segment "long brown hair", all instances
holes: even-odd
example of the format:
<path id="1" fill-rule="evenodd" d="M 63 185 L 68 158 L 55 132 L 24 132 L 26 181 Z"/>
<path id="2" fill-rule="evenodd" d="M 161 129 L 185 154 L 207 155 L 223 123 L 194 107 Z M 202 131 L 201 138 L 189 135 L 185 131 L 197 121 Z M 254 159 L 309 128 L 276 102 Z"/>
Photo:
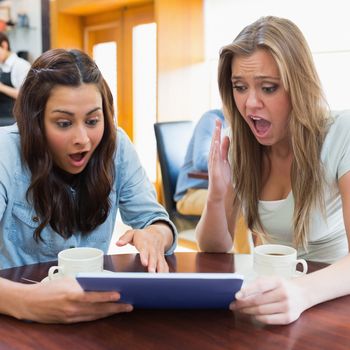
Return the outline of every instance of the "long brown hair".
<path id="1" fill-rule="evenodd" d="M 22 86 L 14 108 L 14 114 L 17 121 L 20 135 L 22 156 L 31 173 L 31 182 L 27 192 L 27 200 L 32 203 L 40 219 L 40 223 L 33 234 L 36 240 L 41 239 L 41 232 L 48 224 L 63 237 L 67 238 L 77 231 L 87 234 L 106 220 L 110 209 L 110 204 L 108 199 L 115 178 L 113 157 L 116 145 L 116 133 L 114 121 L 113 100 L 111 93 L 96 64 L 87 54 L 78 50 L 53 49 L 42 54 L 33 64 Z M 44 111 L 52 90 L 57 85 L 77 87 L 84 83 L 95 85 L 101 94 L 103 106 L 104 124 L 104 131 L 102 139 L 82 173 L 74 175 L 74 189 L 63 179 L 53 162 L 52 156 L 48 149 L 44 125 Z"/>
<path id="2" fill-rule="evenodd" d="M 258 213 L 258 202 L 261 189 L 262 157 L 264 147 L 258 143 L 240 114 L 235 104 L 231 79 L 231 64 L 235 55 L 248 56 L 260 48 L 264 48 L 270 52 L 277 63 L 284 87 L 289 94 L 292 107 L 290 118 L 290 129 L 293 158 L 291 173 L 291 181 L 293 194 L 295 202 L 293 220 L 295 245 L 306 245 L 307 234 L 309 230 L 310 212 L 317 205 L 324 209 L 323 192 L 324 176 L 320 158 L 321 150 L 327 128 L 329 115 L 329 109 L 324 97 L 319 78 L 315 68 L 310 50 L 304 37 L 298 27 L 287 19 L 269 16 L 261 18 L 243 29 L 231 44 L 222 48 L 220 55 L 218 77 L 219 89 L 226 113 L 232 128 L 232 136 L 231 158 L 234 184 L 237 192 L 237 201 L 241 201 L 248 225 L 251 230 L 264 232 Z"/>

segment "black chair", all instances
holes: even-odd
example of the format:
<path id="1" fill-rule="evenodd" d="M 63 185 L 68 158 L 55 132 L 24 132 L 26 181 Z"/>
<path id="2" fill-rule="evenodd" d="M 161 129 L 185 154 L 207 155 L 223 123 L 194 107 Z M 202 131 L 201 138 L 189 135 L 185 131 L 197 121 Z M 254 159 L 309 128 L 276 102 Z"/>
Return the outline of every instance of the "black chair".
<path id="1" fill-rule="evenodd" d="M 183 231 L 193 229 L 196 225 L 200 217 L 198 216 L 183 215 L 177 212 L 176 207 L 176 203 L 173 198 L 175 192 L 177 180 L 180 168 L 183 164 L 188 144 L 191 138 L 194 125 L 193 125 L 192 121 L 172 121 L 170 122 L 163 122 L 155 123 L 154 127 L 156 139 L 158 156 L 161 170 L 165 207 L 168 212 L 171 219 L 173 221 L 180 233 Z"/>
<path id="2" fill-rule="evenodd" d="M 0 117 L 0 126 L 8 126 L 14 124 L 16 122 L 14 118 L 10 117 Z"/>

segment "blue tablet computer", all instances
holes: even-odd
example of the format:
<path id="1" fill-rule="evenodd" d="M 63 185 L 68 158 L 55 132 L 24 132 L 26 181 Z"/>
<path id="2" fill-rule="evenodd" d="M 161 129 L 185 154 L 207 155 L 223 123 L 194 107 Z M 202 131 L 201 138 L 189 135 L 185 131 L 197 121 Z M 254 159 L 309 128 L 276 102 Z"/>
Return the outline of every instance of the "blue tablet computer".
<path id="1" fill-rule="evenodd" d="M 150 273 L 128 272 L 111 272 L 105 273 L 81 273 L 77 275 L 76 279 L 85 291 L 117 291 L 121 293 L 121 298 L 120 302 L 132 304 L 136 308 L 159 309 L 227 309 L 229 305 L 234 299 L 235 293 L 240 290 L 243 282 L 243 276 L 235 273 Z"/>

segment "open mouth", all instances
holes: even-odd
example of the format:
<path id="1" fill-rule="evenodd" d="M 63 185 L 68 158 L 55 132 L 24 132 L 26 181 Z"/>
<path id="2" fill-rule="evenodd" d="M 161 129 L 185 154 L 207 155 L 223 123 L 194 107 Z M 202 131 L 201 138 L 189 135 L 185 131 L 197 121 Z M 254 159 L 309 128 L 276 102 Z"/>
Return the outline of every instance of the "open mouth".
<path id="1" fill-rule="evenodd" d="M 258 135 L 262 135 L 266 133 L 270 127 L 272 123 L 267 120 L 260 117 L 254 116 L 250 116 L 251 119 L 253 123 L 254 127 L 255 130 Z"/>
<path id="2" fill-rule="evenodd" d="M 83 152 L 71 154 L 69 156 L 72 160 L 76 162 L 80 162 L 86 155 L 88 152 L 86 151 L 84 152 Z"/>

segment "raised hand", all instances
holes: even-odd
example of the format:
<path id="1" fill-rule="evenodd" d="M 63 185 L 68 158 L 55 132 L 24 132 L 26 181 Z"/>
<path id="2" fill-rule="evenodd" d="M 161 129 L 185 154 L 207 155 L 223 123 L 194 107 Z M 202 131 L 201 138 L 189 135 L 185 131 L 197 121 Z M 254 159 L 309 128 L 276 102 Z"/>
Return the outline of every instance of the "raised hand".
<path id="1" fill-rule="evenodd" d="M 231 169 L 228 160 L 228 153 L 230 141 L 226 135 L 221 142 L 221 133 L 222 125 L 220 120 L 216 120 L 216 124 L 212 139 L 209 157 L 208 162 L 209 182 L 208 193 L 208 200 L 213 201 L 220 201 L 224 200 L 225 195 L 227 192 L 227 187 L 231 185 Z"/>

